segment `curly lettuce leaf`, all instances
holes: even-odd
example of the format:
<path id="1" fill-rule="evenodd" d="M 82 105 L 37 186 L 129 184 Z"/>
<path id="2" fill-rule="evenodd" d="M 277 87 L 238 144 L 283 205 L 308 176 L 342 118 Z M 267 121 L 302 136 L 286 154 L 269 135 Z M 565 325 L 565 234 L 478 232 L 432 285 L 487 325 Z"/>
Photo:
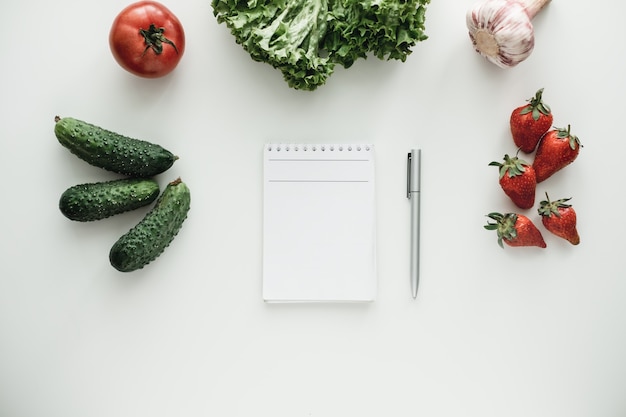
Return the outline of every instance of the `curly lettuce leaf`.
<path id="1" fill-rule="evenodd" d="M 250 55 L 255 61 L 264 62 L 281 71 L 288 85 L 295 89 L 311 91 L 324 84 L 333 71 L 336 64 L 349 68 L 359 58 L 365 59 L 370 53 L 380 59 L 396 59 L 404 61 L 415 44 L 428 38 L 424 35 L 425 6 L 429 0 L 212 0 L 212 6 L 218 22 L 226 24 L 235 39 Z"/>
<path id="2" fill-rule="evenodd" d="M 285 6 L 269 25 L 253 30 L 251 42 L 260 48 L 262 56 L 267 57 L 266 61 L 282 71 L 284 78 L 290 86 L 299 89 L 311 90 L 324 83 L 327 77 L 332 73 L 334 64 L 327 58 L 321 57 L 319 48 L 320 42 L 326 32 L 327 18 L 328 11 L 327 0 L 289 0 Z"/>
<path id="3" fill-rule="evenodd" d="M 425 16 L 427 0 L 349 0 L 339 2 L 330 13 L 332 18 L 329 22 L 330 29 L 325 41 L 324 46 L 334 62 L 348 68 L 359 58 L 366 59 L 369 53 L 383 60 L 395 59 L 404 62 L 417 42 L 426 40 L 425 29 Z"/>

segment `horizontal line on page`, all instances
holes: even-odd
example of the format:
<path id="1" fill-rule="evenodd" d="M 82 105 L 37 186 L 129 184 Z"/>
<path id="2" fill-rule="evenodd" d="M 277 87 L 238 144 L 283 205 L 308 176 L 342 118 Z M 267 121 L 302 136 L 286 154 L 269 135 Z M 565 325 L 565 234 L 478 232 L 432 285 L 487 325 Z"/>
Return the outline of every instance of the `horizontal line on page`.
<path id="1" fill-rule="evenodd" d="M 276 162 L 368 162 L 370 159 L 284 159 L 270 158 L 269 161 Z"/>
<path id="2" fill-rule="evenodd" d="M 339 183 L 343 182 L 358 183 L 366 183 L 370 181 L 368 180 L 274 180 L 270 179 L 269 182 L 314 182 Z"/>

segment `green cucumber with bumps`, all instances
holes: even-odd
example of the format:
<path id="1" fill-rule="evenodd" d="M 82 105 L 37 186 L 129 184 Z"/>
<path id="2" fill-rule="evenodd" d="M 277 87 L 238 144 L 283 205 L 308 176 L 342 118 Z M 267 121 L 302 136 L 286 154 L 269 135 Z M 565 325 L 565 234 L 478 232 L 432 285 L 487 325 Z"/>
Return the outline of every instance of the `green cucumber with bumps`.
<path id="1" fill-rule="evenodd" d="M 154 206 L 141 221 L 115 242 L 110 251 L 109 256 L 111 265 L 116 269 L 122 272 L 131 272 L 142 268 L 159 257 L 170 244 L 178 233 L 187 217 L 190 207 L 190 189 L 178 178 L 168 184 Z"/>
<path id="2" fill-rule="evenodd" d="M 58 141 L 72 153 L 81 159 L 92 165 L 110 171 L 133 177 L 152 177 L 169 169 L 178 158 L 168 150 L 159 145 L 143 140 L 127 137 L 86 122 L 73 118 L 56 116 L 54 131 Z"/>
<path id="3" fill-rule="evenodd" d="M 145 206 L 155 201 L 160 192 L 159 184 L 154 179 L 134 178 L 124 178 L 109 181 L 79 184 L 71 187 L 62 193 L 59 202 L 59 210 L 70 220 L 86 222 L 104 219 L 118 214 Z"/>

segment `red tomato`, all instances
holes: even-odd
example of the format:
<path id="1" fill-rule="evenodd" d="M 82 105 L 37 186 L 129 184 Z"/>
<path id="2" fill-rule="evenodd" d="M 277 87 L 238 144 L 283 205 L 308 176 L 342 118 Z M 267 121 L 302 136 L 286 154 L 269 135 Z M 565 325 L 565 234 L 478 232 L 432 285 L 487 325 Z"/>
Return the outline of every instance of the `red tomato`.
<path id="1" fill-rule="evenodd" d="M 169 73 L 177 66 L 185 50 L 185 37 L 183 28 L 177 17 L 165 6 L 155 1 L 139 1 L 128 6 L 119 13 L 112 25 L 109 37 L 110 48 L 116 61 L 126 70 L 140 77 L 153 78 L 161 77 Z"/>

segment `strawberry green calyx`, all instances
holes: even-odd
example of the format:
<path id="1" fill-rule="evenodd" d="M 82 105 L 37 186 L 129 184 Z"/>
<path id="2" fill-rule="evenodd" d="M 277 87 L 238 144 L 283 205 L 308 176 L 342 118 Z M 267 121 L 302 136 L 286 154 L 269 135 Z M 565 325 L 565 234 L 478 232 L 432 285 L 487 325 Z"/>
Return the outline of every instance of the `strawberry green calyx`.
<path id="1" fill-rule="evenodd" d="M 581 145 L 579 138 L 575 135 L 571 135 L 571 125 L 568 125 L 567 128 L 558 128 L 557 131 L 557 138 L 562 139 L 568 139 L 570 148 L 575 151 L 577 147 L 582 147 L 582 143 Z"/>
<path id="2" fill-rule="evenodd" d="M 532 118 L 536 121 L 540 118 L 541 114 L 548 115 L 552 112 L 549 106 L 543 102 L 542 98 L 543 88 L 540 88 L 536 93 L 534 97 L 528 100 L 529 104 L 523 108 L 520 112 L 520 114 L 527 114 L 532 112 Z"/>
<path id="3" fill-rule="evenodd" d="M 517 214 L 513 213 L 502 214 L 493 211 L 486 216 L 496 222 L 489 222 L 483 227 L 488 230 L 495 230 L 497 233 L 498 245 L 503 248 L 503 238 L 510 241 L 517 238 L 517 230 L 515 226 L 518 218 Z"/>
<path id="4" fill-rule="evenodd" d="M 489 164 L 489 166 L 499 166 L 499 179 L 503 178 L 507 173 L 510 178 L 521 175 L 526 171 L 526 167 L 530 166 L 530 164 L 524 160 L 516 156 L 511 158 L 508 154 L 505 154 L 504 159 L 504 163 L 494 161 Z"/>
<path id="5" fill-rule="evenodd" d="M 548 217 L 554 215 L 557 217 L 561 217 L 561 214 L 559 210 L 561 208 L 563 209 L 572 207 L 571 205 L 566 203 L 572 198 L 559 199 L 551 202 L 547 192 L 546 191 L 546 200 L 541 201 L 538 209 L 538 213 L 543 216 Z"/>

